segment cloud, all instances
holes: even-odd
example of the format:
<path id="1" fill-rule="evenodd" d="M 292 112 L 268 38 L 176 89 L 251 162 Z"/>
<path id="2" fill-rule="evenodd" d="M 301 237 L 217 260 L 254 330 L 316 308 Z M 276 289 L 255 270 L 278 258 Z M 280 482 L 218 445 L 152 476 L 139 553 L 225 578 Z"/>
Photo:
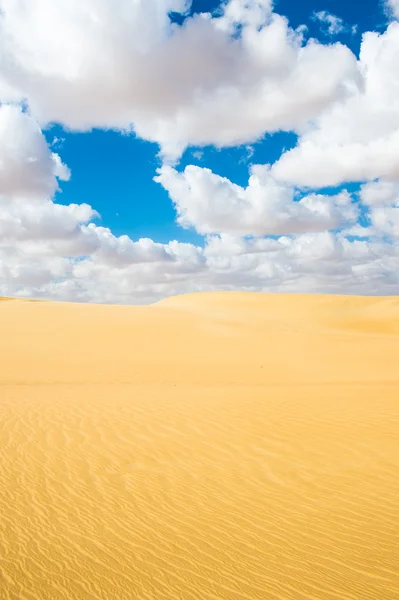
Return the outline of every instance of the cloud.
<path id="1" fill-rule="evenodd" d="M 208 169 L 190 165 L 181 173 L 168 166 L 163 166 L 155 179 L 167 190 L 176 207 L 178 223 L 184 227 L 194 227 L 200 234 L 221 233 L 232 233 L 238 235 L 268 235 L 300 233 L 310 231 L 321 231 L 338 228 L 345 224 L 355 222 L 358 215 L 356 207 L 353 203 L 350 196 L 346 191 L 334 196 L 310 194 L 297 201 L 295 199 L 295 190 L 291 187 L 280 184 L 270 175 L 270 166 L 252 165 L 248 186 L 244 188 L 234 184 L 229 180 L 213 173 Z"/>
<path id="2" fill-rule="evenodd" d="M 150 239 L 144 238 L 134 241 L 126 235 L 115 237 L 109 228 L 96 225 L 93 220 L 100 216 L 89 204 L 79 204 L 61 205 L 47 199 L 37 200 L 34 204 L 25 198 L 8 198 L 0 196 L 0 248 L 13 248 L 31 257 L 56 257 L 73 259 L 89 258 L 96 264 L 112 268 L 122 268 L 128 265 L 151 263 L 173 263 L 182 259 L 192 261 L 198 253 L 194 246 L 171 242 L 167 244 L 157 243 Z"/>
<path id="3" fill-rule="evenodd" d="M 332 37 L 351 30 L 354 32 L 355 30 L 347 25 L 345 23 L 341 18 L 329 12 L 324 10 L 325 11 L 315 11 L 312 15 L 311 19 L 320 23 L 322 27 L 322 31 Z"/>
<path id="4" fill-rule="evenodd" d="M 94 127 L 133 131 L 142 138 L 159 143 L 165 157 L 176 160 L 188 145 L 205 145 L 230 146 L 254 141 L 267 132 L 300 128 L 333 102 L 345 97 L 357 78 L 356 58 L 348 48 L 340 44 L 324 46 L 311 39 L 304 47 L 301 30 L 293 31 L 284 17 L 271 12 L 271 2 L 264 0 L 230 0 L 219 17 L 203 14 L 187 18 L 182 26 L 170 23 L 168 12 L 186 10 L 189 3 L 182 0 L 140 0 L 132 4 L 131 0 L 85 0 L 0 0 L 0 97 L 6 100 L 25 100 L 40 123 L 58 122 L 72 129 L 89 130 Z"/>
<path id="5" fill-rule="evenodd" d="M 51 152 L 37 122 L 28 114 L 23 112 L 18 106 L 6 105 L 0 105 L 0 194 L 9 196 L 22 195 L 32 198 L 46 196 L 51 197 L 58 188 L 57 179 L 68 180 L 70 173 L 57 154 Z"/>
<path id="6" fill-rule="evenodd" d="M 85 0 L 0 0 L 0 267 L 0 294 L 91 302 L 148 303 L 170 295 L 187 292 L 236 289 L 286 292 L 399 293 L 398 147 L 399 143 L 398 72 L 399 24 L 393 22 L 384 34 L 367 33 L 363 40 L 360 61 L 342 44 L 303 43 L 302 28 L 292 31 L 285 18 L 272 12 L 271 1 L 231 0 L 219 16 L 201 15 L 186 18 L 183 27 L 169 22 L 168 11 L 186 11 L 189 3 L 184 0 Z M 247 186 L 239 186 L 205 168 L 188 165 L 183 172 L 165 163 L 156 176 L 175 203 L 177 222 L 204 235 L 203 246 L 118 236 L 101 224 L 94 198 L 83 204 L 58 204 L 57 190 L 71 174 L 54 149 L 63 150 L 56 141 L 50 149 L 41 128 L 54 120 L 74 129 L 109 128 L 136 132 L 139 136 L 160 143 L 164 159 L 175 160 L 188 144 L 226 146 L 253 142 L 268 131 L 295 130 L 300 136 L 298 146 L 274 165 L 252 165 Z M 358 196 L 344 191 L 329 196 L 299 189 L 334 185 L 346 180 L 363 182 Z"/>
<path id="7" fill-rule="evenodd" d="M 208 239 L 205 251 L 210 272 L 209 277 L 213 279 L 215 287 L 220 286 L 230 289 L 238 287 L 260 291 L 346 293 L 358 294 L 367 293 L 395 293 L 398 288 L 399 278 L 394 269 L 398 267 L 399 254 L 397 248 L 383 241 L 370 242 L 366 240 L 350 241 L 343 235 L 332 232 L 318 232 L 289 236 L 282 236 L 277 239 L 253 238 L 244 240 L 230 236 L 212 236 Z"/>
<path id="8" fill-rule="evenodd" d="M 192 154 L 195 159 L 199 161 L 201 161 L 203 159 L 204 155 L 204 151 L 200 150 L 197 150 L 192 153 Z"/>
<path id="9" fill-rule="evenodd" d="M 172 241 L 167 244 L 157 243 L 150 239 L 133 240 L 127 236 L 115 237 L 110 230 L 85 221 L 93 215 L 93 210 L 88 205 L 76 205 L 62 206 L 52 203 L 42 203 L 33 210 L 31 206 L 21 201 L 17 204 L 1 202 L 0 215 L 0 295 L 17 295 L 81 301 L 132 303 L 139 301 L 142 293 L 150 297 L 156 289 L 161 290 L 160 295 L 168 295 L 168 286 L 173 289 L 173 285 L 182 280 L 187 283 L 192 273 L 201 272 L 204 267 L 203 250 L 192 245 Z"/>
<path id="10" fill-rule="evenodd" d="M 332 197 L 310 194 L 298 201 L 292 188 L 276 182 L 268 166 L 252 166 L 248 187 L 240 187 L 206 169 L 190 166 L 181 174 L 169 166 L 163 166 L 158 176 L 174 198 L 179 218 L 206 234 L 203 247 L 172 241 L 164 245 L 151 239 L 134 240 L 125 235 L 116 237 L 110 229 L 97 224 L 100 215 L 88 204 L 59 205 L 49 194 L 57 190 L 59 174 L 66 176 L 70 173 L 59 157 L 55 160 L 32 116 L 14 107 L 2 106 L 1 110 L 2 128 L 2 164 L 15 166 L 1 180 L 3 188 L 0 197 L 0 295 L 97 302 L 148 303 L 166 296 L 193 291 L 245 289 L 254 291 L 375 293 L 398 293 L 399 251 L 392 241 L 398 232 L 397 207 L 397 185 L 393 182 L 374 182 L 360 188 L 360 199 L 369 212 L 370 226 L 362 229 L 356 222 L 358 209 L 346 191 Z M 350 239 L 353 233 L 364 234 L 360 240 Z M 339 226 L 346 226 L 343 231 L 325 231 Z M 21 128 L 25 136 L 16 135 Z"/>
<path id="11" fill-rule="evenodd" d="M 386 0 L 385 4 L 389 15 L 395 18 L 399 19 L 399 0 Z"/>
<path id="12" fill-rule="evenodd" d="M 163 249 L 170 254 L 171 260 L 137 261 L 132 258 L 112 263 L 103 260 L 100 255 L 73 257 L 28 251 L 14 243 L 12 248 L 0 245 L 0 294 L 88 302 L 110 302 L 124 304 L 153 302 L 164 297 L 187 292 L 242 289 L 247 291 L 368 294 L 397 294 L 399 289 L 399 255 L 397 247 L 383 240 L 371 242 L 366 239 L 351 241 L 336 233 L 320 232 L 281 237 L 277 239 L 256 237 L 248 239 L 225 235 L 208 237 L 204 249 L 175 242 L 165 245 Z M 148 249 L 138 242 L 144 254 L 152 252 L 153 241 Z"/>
<path id="13" fill-rule="evenodd" d="M 102 276 L 107 281 L 106 271 L 112 272 L 116 280 L 121 271 L 132 270 L 131 290 L 136 284 L 134 269 L 141 269 L 143 285 L 148 278 L 147 273 L 152 273 L 158 283 L 174 281 L 180 275 L 185 277 L 194 269 L 200 270 L 203 264 L 202 251 L 194 246 L 173 241 L 168 244 L 159 244 L 150 239 L 140 239 L 135 241 L 124 235 L 117 237 L 107 228 L 97 225 L 98 214 L 89 204 L 74 204 L 64 205 L 56 203 L 53 197 L 58 188 L 58 179 L 68 179 L 70 173 L 68 167 L 63 164 L 59 156 L 51 152 L 38 124 L 33 117 L 16 106 L 2 105 L 0 112 L 0 294 L 32 295 L 70 299 L 100 300 L 102 295 L 96 295 L 94 287 L 90 294 L 87 289 L 91 281 Z M 100 286 L 105 299 L 109 294 Z M 121 280 L 127 288 L 126 278 Z M 116 291 L 112 298 L 116 301 Z"/>
<path id="14" fill-rule="evenodd" d="M 363 204 L 370 207 L 377 206 L 390 206 L 399 205 L 399 182 L 387 181 L 380 180 L 362 185 L 360 191 L 360 197 Z"/>
<path id="15" fill-rule="evenodd" d="M 399 239 L 399 203 L 398 206 L 392 207 L 374 207 L 370 212 L 370 220 L 375 230 L 380 234 L 387 236 L 391 239 Z"/>
<path id="16" fill-rule="evenodd" d="M 227 4 L 222 18 L 219 22 L 218 26 L 222 29 L 233 32 L 237 25 L 249 26 L 253 28 L 258 28 L 263 26 L 271 16 L 273 5 L 273 0 L 230 0 Z"/>
<path id="17" fill-rule="evenodd" d="M 273 175 L 278 179 L 294 185 L 314 187 L 334 186 L 347 181 L 371 181 L 378 178 L 399 179 L 399 107 L 398 98 L 399 72 L 397 68 L 399 60 L 399 23 L 392 23 L 383 35 L 372 32 L 364 33 L 360 55 L 359 70 L 362 74 L 362 86 L 353 89 L 353 93 L 345 99 L 329 106 L 311 125 L 304 129 L 296 147 L 283 155 L 273 168 Z"/>
<path id="18" fill-rule="evenodd" d="M 362 186 L 360 192 L 360 198 L 362 202 L 368 209 L 368 216 L 373 234 L 377 236 L 386 236 L 392 240 L 399 238 L 399 183 L 390 181 L 377 181 Z"/>

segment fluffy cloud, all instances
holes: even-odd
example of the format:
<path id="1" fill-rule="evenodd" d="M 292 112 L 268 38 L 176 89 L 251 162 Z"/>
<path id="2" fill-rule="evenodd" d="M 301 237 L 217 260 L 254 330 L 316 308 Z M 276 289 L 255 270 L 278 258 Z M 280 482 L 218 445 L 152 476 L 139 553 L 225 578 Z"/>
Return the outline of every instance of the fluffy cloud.
<path id="1" fill-rule="evenodd" d="M 23 113 L 19 106 L 0 105 L 0 195 L 12 196 L 23 195 L 31 198 L 47 196 L 51 197 L 58 188 L 57 178 L 64 180 L 69 179 L 69 169 L 63 165 L 59 156 L 51 152 L 38 124 L 29 114 Z"/>
<path id="2" fill-rule="evenodd" d="M 166 277 L 180 268 L 183 273 L 189 272 L 192 264 L 201 268 L 201 250 L 190 244 L 183 244 L 173 241 L 168 244 L 161 244 L 145 238 L 134 241 L 126 235 L 116 237 L 108 228 L 99 226 L 93 222 L 99 215 L 87 204 L 60 205 L 46 199 L 32 203 L 25 198 L 10 198 L 0 197 L 0 249 L 10 253 L 10 261 L 13 256 L 21 257 L 21 262 L 28 264 L 32 261 L 36 264 L 43 264 L 58 258 L 61 262 L 56 264 L 64 264 L 82 271 L 82 264 L 89 264 L 96 269 L 122 269 L 137 265 L 162 264 L 162 277 Z"/>
<path id="3" fill-rule="evenodd" d="M 394 207 L 374 207 L 370 213 L 370 220 L 375 230 L 380 234 L 386 235 L 390 238 L 399 238 L 399 205 Z"/>
<path id="4" fill-rule="evenodd" d="M 20 223 L 15 219 L 10 228 L 10 221 L 15 215 L 15 208 L 2 204 L 0 214 L 0 295 L 17 295 L 83 301 L 128 303 L 140 301 L 141 296 L 150 301 L 155 295 L 154 290 L 158 290 L 157 298 L 166 295 L 180 281 L 188 283 L 192 273 L 200 273 L 205 267 L 202 249 L 194 246 L 173 241 L 168 244 L 159 244 L 150 239 L 134 241 L 127 236 L 115 237 L 109 229 L 97 226 L 93 223 L 85 224 L 80 221 L 86 219 L 91 208 L 84 205 L 64 207 L 56 204 L 39 205 L 40 211 L 34 223 L 26 228 L 32 209 L 21 201 L 19 209 Z M 46 211 L 48 219 L 42 217 Z"/>
<path id="5" fill-rule="evenodd" d="M 386 0 L 386 5 L 388 9 L 389 14 L 399 19 L 399 0 Z"/>
<path id="6" fill-rule="evenodd" d="M 232 233 L 213 234 L 206 237 L 204 248 L 172 241 L 167 244 L 159 244 L 150 239 L 131 240 L 128 236 L 115 237 L 110 230 L 95 224 L 96 212 L 88 205 L 59 205 L 45 198 L 32 202 L 24 198 L 7 199 L 0 197 L 0 294 L 77 301 L 128 303 L 148 303 L 170 295 L 194 291 L 245 289 L 255 291 L 304 292 L 393 293 L 399 291 L 399 251 L 381 233 L 389 225 L 378 223 L 380 237 L 369 241 L 370 227 L 362 240 L 349 240 L 350 232 L 315 232 L 269 237 L 259 236 L 244 236 Z M 361 193 L 366 203 L 375 197 L 373 208 L 394 208 L 394 200 L 388 201 L 388 186 L 386 191 L 364 188 Z"/>
<path id="7" fill-rule="evenodd" d="M 244 188 L 234 184 L 229 180 L 213 173 L 208 169 L 189 165 L 182 174 L 168 166 L 162 167 L 155 178 L 168 192 L 175 205 L 178 216 L 177 221 L 184 227 L 194 227 L 200 234 L 221 233 L 232 233 L 238 235 L 270 235 L 336 229 L 343 225 L 357 220 L 358 213 L 347 191 L 334 196 L 308 195 L 295 202 L 295 189 L 280 184 L 272 177 L 268 166 L 256 165 L 252 167 L 248 185 Z"/>
<path id="8" fill-rule="evenodd" d="M 399 238 L 399 183 L 390 181 L 377 181 L 362 186 L 360 192 L 360 197 L 362 202 L 368 209 L 368 216 L 370 221 L 372 234 L 375 236 L 385 236 L 391 239 Z"/>
<path id="9" fill-rule="evenodd" d="M 187 19 L 182 27 L 171 23 L 167 12 L 187 10 L 186 0 L 85 0 L 0 0 L 0 100 L 7 103 L 0 104 L 0 294 L 95 302 L 148 303 L 169 295 L 193 291 L 237 289 L 288 292 L 399 293 L 399 248 L 394 242 L 399 236 L 399 143 L 398 74 L 399 24 L 393 22 L 384 35 L 370 33 L 364 36 L 359 64 L 349 49 L 339 44 L 324 46 L 313 40 L 304 45 L 300 31 L 291 31 L 285 18 L 273 13 L 270 0 L 230 0 L 220 16 L 202 15 Z M 171 195 L 179 224 L 205 235 L 203 247 L 172 241 L 164 245 L 151 239 L 134 240 L 125 235 L 118 237 L 99 223 L 100 216 L 90 204 L 58 204 L 54 194 L 70 174 L 60 157 L 49 149 L 40 127 L 53 120 L 75 129 L 89 129 L 94 126 L 134 131 L 141 137 L 159 142 L 165 157 L 175 160 L 188 144 L 231 145 L 255 140 L 266 132 L 281 129 L 296 130 L 300 135 L 299 145 L 273 166 L 252 166 L 247 187 L 238 186 L 204 168 L 189 166 L 182 172 L 164 164 L 156 178 Z M 297 188 L 332 186 L 346 180 L 370 181 L 353 196 L 344 191 L 328 196 Z"/>
<path id="10" fill-rule="evenodd" d="M 273 168 L 273 174 L 279 179 L 294 185 L 316 187 L 340 184 L 345 181 L 369 181 L 379 178 L 399 179 L 399 105 L 398 101 L 399 73 L 397 66 L 399 62 L 399 22 L 391 24 L 385 33 L 381 34 L 370 32 L 364 35 L 361 48 L 359 68 L 362 74 L 362 86 L 345 99 L 332 105 L 302 133 L 298 146 L 283 155 Z"/>
<path id="11" fill-rule="evenodd" d="M 356 59 L 349 49 L 340 44 L 324 46 L 311 39 L 304 47 L 301 33 L 291 30 L 285 17 L 272 13 L 270 0 L 229 0 L 221 17 L 204 14 L 187 18 L 183 26 L 169 23 L 168 11 L 184 11 L 189 3 L 182 0 L 120 0 L 85 0 L 0 0 L 0 97 L 11 100 L 25 99 L 40 123 L 59 122 L 71 128 L 85 130 L 95 127 L 134 130 L 140 137 L 160 143 L 165 157 L 177 158 L 187 145 L 234 145 L 255 140 L 266 131 L 300 128 L 332 102 L 345 97 L 357 79 Z"/>
<path id="12" fill-rule="evenodd" d="M 360 193 L 360 197 L 363 204 L 370 207 L 377 206 L 388 206 L 399 205 L 399 182 L 387 181 L 382 180 L 366 184 L 361 186 Z"/>
<path id="13" fill-rule="evenodd" d="M 220 236 L 210 236 L 204 249 L 178 243 L 166 245 L 164 249 L 172 255 L 174 260 L 149 262 L 125 261 L 112 265 L 95 256 L 75 258 L 25 252 L 15 244 L 12 249 L 0 246 L 0 294 L 76 301 L 109 302 L 125 304 L 153 302 L 164 297 L 187 292 L 242 289 L 247 291 L 370 294 L 397 294 L 399 289 L 399 255 L 397 247 L 384 241 L 350 240 L 336 233 L 319 232 L 292 236 L 281 236 L 277 239 L 254 238 L 248 239 Z"/>
<path id="14" fill-rule="evenodd" d="M 157 177 L 174 199 L 180 221 L 207 234 L 203 248 L 173 241 L 163 245 L 150 239 L 133 240 L 126 235 L 117 237 L 107 228 L 97 224 L 100 215 L 88 204 L 59 205 L 48 195 L 58 189 L 57 176 L 66 176 L 70 172 L 50 151 L 37 124 L 31 116 L 14 107 L 2 106 L 1 113 L 3 127 L 2 164 L 14 166 L 3 173 L 0 200 L 0 294 L 66 300 L 127 303 L 148 303 L 169 295 L 192 291 L 241 289 L 267 291 L 303 291 L 365 293 L 392 293 L 399 290 L 399 254 L 391 241 L 398 231 L 397 208 L 398 192 L 397 183 L 381 180 L 362 187 L 359 196 L 369 215 L 370 227 L 362 228 L 357 224 L 342 231 L 329 232 L 325 230 L 356 223 L 358 209 L 346 191 L 331 197 L 312 194 L 298 200 L 293 189 L 275 181 L 268 166 L 253 166 L 247 188 L 240 187 L 206 169 L 190 166 L 182 173 L 164 165 Z M 275 233 L 274 238 L 263 235 Z"/>
<path id="15" fill-rule="evenodd" d="M 234 27 L 238 24 L 258 28 L 265 24 L 267 20 L 272 15 L 273 1 L 271 0 L 230 0 L 225 8 L 223 18 L 218 21 L 218 26 L 226 30 L 234 31 Z"/>
<path id="16" fill-rule="evenodd" d="M 18 107 L 3 105 L 0 109 L 0 293 L 7 294 L 48 296 L 60 298 L 95 300 L 109 296 L 102 282 L 96 293 L 98 280 L 107 281 L 111 272 L 114 279 L 120 279 L 111 300 L 116 301 L 121 285 L 130 290 L 135 289 L 137 272 L 143 285 L 154 277 L 158 284 L 173 281 L 180 276 L 186 276 L 193 270 L 201 270 L 203 264 L 202 251 L 192 245 L 175 242 L 160 244 L 148 239 L 133 240 L 126 236 L 115 237 L 108 228 L 97 225 L 98 213 L 88 204 L 63 205 L 55 203 L 52 197 L 58 188 L 58 179 L 68 179 L 69 171 L 58 156 L 51 152 L 37 123 L 32 116 L 21 111 Z"/>

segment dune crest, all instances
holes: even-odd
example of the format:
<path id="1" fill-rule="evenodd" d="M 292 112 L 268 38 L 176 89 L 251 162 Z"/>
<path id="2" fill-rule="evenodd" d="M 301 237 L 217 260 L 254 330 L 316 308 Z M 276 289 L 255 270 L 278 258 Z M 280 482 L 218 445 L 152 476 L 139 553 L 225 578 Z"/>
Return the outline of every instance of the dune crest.
<path id="1" fill-rule="evenodd" d="M 2 302 L 0 313 L 0 515 L 0 600 L 220 600 L 397 600 L 399 596 L 399 298 L 216 293 L 181 296 L 143 307 L 109 306 L 43 302 Z"/>

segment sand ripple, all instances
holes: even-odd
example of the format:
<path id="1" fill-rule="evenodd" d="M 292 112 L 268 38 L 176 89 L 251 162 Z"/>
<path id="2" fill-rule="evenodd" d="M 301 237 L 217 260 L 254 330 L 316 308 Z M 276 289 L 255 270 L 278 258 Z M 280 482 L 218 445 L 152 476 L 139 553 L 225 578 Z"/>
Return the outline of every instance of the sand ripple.
<path id="1" fill-rule="evenodd" d="M 305 314 L 306 301 L 295 318 L 295 301 L 289 310 L 262 302 L 250 311 L 243 298 L 220 316 L 218 303 L 176 306 L 164 305 L 144 309 L 13 303 L 0 306 L 0 325 L 11 334 L 0 346 L 2 364 L 0 392 L 0 600 L 206 600 L 397 600 L 399 596 L 399 376 L 395 368 L 399 338 L 389 320 L 398 315 L 394 298 L 379 309 L 360 300 L 358 326 L 345 327 L 346 314 L 338 319 L 332 302 L 321 297 L 313 320 Z M 97 363 L 83 353 L 92 345 L 92 355 L 109 359 Z M 356 316 L 356 301 L 348 300 L 350 312 Z M 16 338 L 10 332 L 18 317 Z M 374 321 L 383 321 L 381 332 Z M 151 337 L 153 362 L 149 361 Z"/>

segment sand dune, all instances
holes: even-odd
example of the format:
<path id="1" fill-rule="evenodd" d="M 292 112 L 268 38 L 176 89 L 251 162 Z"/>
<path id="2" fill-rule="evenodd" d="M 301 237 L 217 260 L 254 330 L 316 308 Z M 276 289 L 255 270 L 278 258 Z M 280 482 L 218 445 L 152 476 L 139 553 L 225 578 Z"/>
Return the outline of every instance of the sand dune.
<path id="1" fill-rule="evenodd" d="M 16 300 L 0 303 L 0 600 L 255 600 L 399 600 L 399 299 L 320 296 L 294 296 L 233 294 L 182 295 L 148 307 L 97 306 Z"/>

